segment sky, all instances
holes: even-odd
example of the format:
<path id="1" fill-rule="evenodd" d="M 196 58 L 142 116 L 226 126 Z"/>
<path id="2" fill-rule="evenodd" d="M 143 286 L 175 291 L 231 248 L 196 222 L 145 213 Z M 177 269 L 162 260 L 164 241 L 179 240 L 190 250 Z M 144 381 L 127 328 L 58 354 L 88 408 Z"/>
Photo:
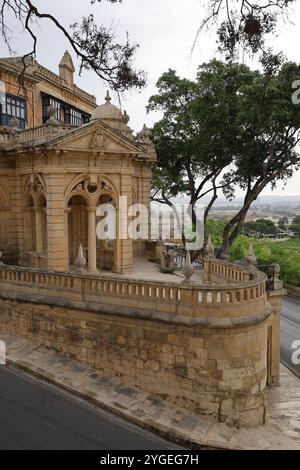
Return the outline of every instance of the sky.
<path id="1" fill-rule="evenodd" d="M 194 79 L 199 64 L 208 61 L 214 57 L 221 58 L 217 50 L 215 31 L 206 32 L 201 35 L 192 54 L 192 48 L 198 28 L 206 13 L 206 1 L 200 0 L 125 0 L 120 4 L 113 4 L 103 1 L 91 7 L 90 0 L 35 0 L 34 2 L 40 11 L 54 14 L 66 27 L 92 12 L 98 24 L 112 25 L 120 41 L 125 39 L 126 32 L 128 31 L 130 39 L 140 45 L 136 58 L 136 67 L 145 70 L 147 74 L 147 87 L 140 92 L 134 91 L 128 92 L 122 102 L 122 106 L 128 113 L 131 119 L 129 124 L 137 133 L 145 123 L 149 128 L 161 116 L 157 113 L 145 113 L 149 97 L 156 92 L 155 85 L 161 74 L 170 68 L 175 69 L 180 76 Z M 42 20 L 34 29 L 38 37 L 37 59 L 41 64 L 55 72 L 58 72 L 58 63 L 67 48 L 72 54 L 75 66 L 78 71 L 78 62 L 64 36 L 47 20 Z M 297 0 L 290 17 L 293 22 L 282 21 L 278 29 L 278 36 L 271 40 L 275 50 L 282 50 L 288 59 L 300 62 L 300 0 Z M 98 104 L 103 104 L 107 87 L 94 73 L 85 71 L 81 76 L 74 77 L 77 85 L 96 96 Z M 18 55 L 31 51 L 31 40 L 11 16 L 9 23 L 11 30 L 11 43 L 14 53 Z M 274 192 L 268 187 L 263 194 L 295 196 L 300 194 L 300 171 L 289 182 L 284 190 L 279 186 Z M 2 58 L 10 55 L 3 41 L 0 44 L 0 51 Z M 249 59 L 245 59 L 249 66 L 254 65 Z"/>

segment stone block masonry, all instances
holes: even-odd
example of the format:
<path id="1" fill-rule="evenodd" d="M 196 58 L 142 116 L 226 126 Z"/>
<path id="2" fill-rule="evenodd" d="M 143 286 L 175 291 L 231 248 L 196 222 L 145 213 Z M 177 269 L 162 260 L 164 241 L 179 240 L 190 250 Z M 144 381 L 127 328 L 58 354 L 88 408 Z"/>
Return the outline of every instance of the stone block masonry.
<path id="1" fill-rule="evenodd" d="M 57 351 L 106 373 L 121 377 L 126 384 L 135 386 L 145 391 L 164 398 L 177 405 L 204 415 L 211 415 L 219 421 L 238 426 L 254 426 L 264 423 L 265 416 L 264 393 L 267 377 L 267 345 L 268 323 L 266 319 L 250 326 L 224 328 L 205 328 L 198 326 L 185 326 L 173 323 L 142 319 L 128 316 L 99 313 L 33 303 L 0 299 L 0 331 L 11 332 Z"/>

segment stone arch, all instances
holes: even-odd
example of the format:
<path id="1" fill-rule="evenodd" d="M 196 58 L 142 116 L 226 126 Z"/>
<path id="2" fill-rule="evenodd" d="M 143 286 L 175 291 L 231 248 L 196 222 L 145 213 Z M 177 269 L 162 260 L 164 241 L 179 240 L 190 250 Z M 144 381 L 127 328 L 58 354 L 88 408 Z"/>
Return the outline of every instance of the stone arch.
<path id="1" fill-rule="evenodd" d="M 29 176 L 25 181 L 23 195 L 23 231 L 24 235 L 23 244 L 23 248 L 25 259 L 25 263 L 37 267 L 39 267 L 45 262 L 41 259 L 47 255 L 47 210 L 46 187 L 45 181 L 41 175 L 37 173 Z"/>
<path id="2" fill-rule="evenodd" d="M 79 245 L 82 244 L 89 271 L 94 274 L 102 267 L 109 269 L 114 269 L 117 265 L 117 259 L 119 251 L 117 240 L 112 247 L 103 246 L 100 240 L 97 240 L 96 234 L 97 218 L 96 214 L 99 201 L 108 199 L 111 200 L 117 213 L 119 208 L 118 199 L 118 193 L 112 181 L 104 175 L 97 175 L 78 174 L 68 185 L 65 192 L 65 207 L 67 215 L 67 222 L 69 266 L 73 269 L 74 264 L 77 257 Z M 100 259 L 104 249 L 106 255 Z M 109 262 L 104 260 L 110 258 Z M 118 216 L 115 222 L 117 224 Z"/>
<path id="3" fill-rule="evenodd" d="M 72 179 L 68 185 L 65 191 L 65 206 L 67 210 L 68 206 L 70 200 L 73 195 L 79 195 L 80 190 L 76 191 L 76 188 L 81 184 L 87 179 L 88 179 L 88 175 L 86 174 L 79 174 Z M 88 199 L 86 203 L 89 203 Z M 86 195 L 83 196 L 86 198 Z"/>
<path id="4" fill-rule="evenodd" d="M 38 207 L 39 205 L 38 201 L 41 196 L 43 196 L 46 202 L 46 185 L 44 180 L 40 174 L 33 174 L 28 177 L 26 181 L 24 186 L 23 197 L 23 201 L 25 202 L 27 198 L 28 194 L 30 194 L 31 195 L 34 202 L 34 207 Z"/>
<path id="5" fill-rule="evenodd" d="M 65 192 L 65 206 L 67 210 L 69 202 L 72 196 L 76 195 L 80 196 L 85 199 L 89 207 L 96 207 L 97 202 L 99 198 L 102 194 L 106 193 L 110 194 L 114 201 L 117 206 L 118 202 L 118 193 L 114 185 L 110 179 L 105 176 L 96 175 L 95 179 L 90 176 L 86 174 L 80 174 L 75 177 L 69 184 Z"/>

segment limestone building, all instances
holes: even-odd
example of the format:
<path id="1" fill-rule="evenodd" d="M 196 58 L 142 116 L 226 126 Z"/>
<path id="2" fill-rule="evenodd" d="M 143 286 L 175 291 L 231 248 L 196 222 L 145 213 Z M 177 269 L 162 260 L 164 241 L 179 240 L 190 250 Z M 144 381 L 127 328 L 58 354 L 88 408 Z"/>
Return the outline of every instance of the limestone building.
<path id="1" fill-rule="evenodd" d="M 78 87 L 74 82 L 74 66 L 70 54 L 66 51 L 59 64 L 59 74 L 54 73 L 41 65 L 32 58 L 26 59 L 26 67 L 25 71 L 22 57 L 0 58 L 0 77 L 1 111 L 0 130 L 4 131 L 12 126 L 12 119 L 17 117 L 19 129 L 37 127 L 45 123 L 48 118 L 47 108 L 52 105 L 56 110 L 56 118 L 59 122 L 78 126 L 89 122 L 92 113 L 96 106 L 96 98 Z"/>
<path id="2" fill-rule="evenodd" d="M 144 127 L 135 139 L 128 124 L 129 116 L 112 103 L 108 93 L 104 103 L 97 107 L 95 98 L 76 87 L 73 82 L 74 66 L 67 52 L 61 61 L 59 77 L 31 60 L 25 78 L 27 92 L 23 95 L 17 77 L 22 71 L 20 59 L 5 59 L 0 61 L 2 77 L 0 156 L 0 331 L 11 332 L 53 349 L 105 373 L 117 375 L 122 381 L 196 412 L 235 426 L 255 426 L 265 423 L 266 409 L 264 397 L 265 387 L 279 384 L 280 344 L 280 314 L 283 291 L 277 265 L 269 266 L 265 274 L 257 269 L 253 249 L 249 250 L 248 260 L 237 264 L 215 259 L 213 245 L 207 251 L 201 270 L 185 279 L 184 272 L 166 275 L 140 255 L 156 260 L 163 243 L 120 236 L 120 197 L 125 197 L 129 208 L 132 203 L 140 203 L 149 208 L 152 168 L 157 158 L 148 130 Z M 116 236 L 102 241 L 97 238 L 96 233 L 100 207 L 108 203 L 115 207 L 114 224 Z M 77 269 L 78 248 L 82 246 L 82 258 L 87 260 L 84 273 Z M 139 270 L 127 275 L 141 258 L 146 265 L 146 273 Z"/>
<path id="3" fill-rule="evenodd" d="M 25 76 L 27 99 L 18 88 L 18 75 L 22 71 L 20 59 L 4 59 L 0 61 L 0 68 L 6 91 L 2 96 L 2 127 L 0 135 L 0 247 L 4 261 L 18 265 L 66 272 L 72 270 L 81 243 L 86 258 L 88 271 L 94 273 L 103 268 L 119 273 L 131 272 L 134 254 L 141 254 L 145 248 L 142 241 L 122 240 L 117 236 L 115 240 L 98 241 L 96 237 L 96 210 L 99 205 L 111 202 L 116 208 L 115 228 L 118 232 L 118 206 L 120 196 L 126 196 L 128 205 L 139 202 L 149 208 L 151 170 L 156 158 L 155 151 L 146 127 L 134 141 L 132 131 L 128 125 L 129 116 L 111 103 L 111 99 L 108 93 L 103 104 L 97 108 L 95 98 L 81 90 L 73 82 L 74 67 L 70 55 L 66 52 L 59 66 L 60 76 L 55 75 L 32 60 Z"/>

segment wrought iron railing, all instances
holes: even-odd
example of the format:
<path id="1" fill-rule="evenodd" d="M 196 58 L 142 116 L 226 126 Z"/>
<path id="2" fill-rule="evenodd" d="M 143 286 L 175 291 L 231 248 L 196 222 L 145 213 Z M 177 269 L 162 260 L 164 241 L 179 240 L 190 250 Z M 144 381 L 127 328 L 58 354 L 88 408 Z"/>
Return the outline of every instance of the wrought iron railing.
<path id="1" fill-rule="evenodd" d="M 275 284 L 274 264 L 270 261 L 261 259 L 257 259 L 257 263 L 256 265 L 258 269 L 268 275 L 268 279 L 266 284 L 268 292 L 269 291 L 274 290 Z"/>
<path id="2" fill-rule="evenodd" d="M 185 262 L 186 256 L 186 250 L 183 248 L 181 248 L 176 250 L 176 254 L 175 259 L 176 265 L 178 266 L 179 270 L 182 270 Z M 192 265 L 195 270 L 200 270 L 204 269 L 204 265 L 203 260 L 198 257 L 194 259 L 192 258 Z"/>

